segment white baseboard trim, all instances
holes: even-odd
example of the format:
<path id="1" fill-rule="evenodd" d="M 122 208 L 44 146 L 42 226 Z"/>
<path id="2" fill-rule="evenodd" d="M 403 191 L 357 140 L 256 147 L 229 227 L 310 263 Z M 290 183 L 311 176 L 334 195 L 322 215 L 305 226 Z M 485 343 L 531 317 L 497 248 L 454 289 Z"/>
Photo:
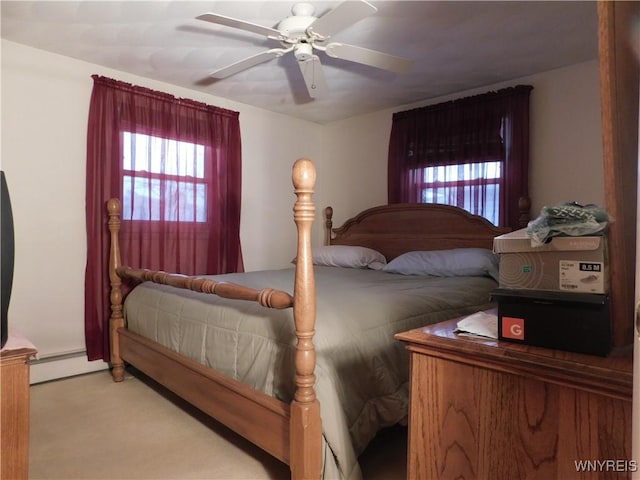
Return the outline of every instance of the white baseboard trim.
<path id="1" fill-rule="evenodd" d="M 30 365 L 30 384 L 35 384 L 82 374 L 108 369 L 108 364 L 102 360 L 92 361 L 88 361 L 85 350 L 77 351 L 54 355 L 31 360 Z"/>

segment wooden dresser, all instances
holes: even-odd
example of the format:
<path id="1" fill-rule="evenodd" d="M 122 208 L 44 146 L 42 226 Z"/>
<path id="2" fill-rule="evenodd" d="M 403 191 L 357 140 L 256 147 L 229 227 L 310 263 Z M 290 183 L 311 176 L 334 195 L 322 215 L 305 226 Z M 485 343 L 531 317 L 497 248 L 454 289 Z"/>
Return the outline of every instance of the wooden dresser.
<path id="1" fill-rule="evenodd" d="M 454 320 L 398 334 L 396 338 L 405 342 L 411 354 L 409 425 L 408 480 L 460 479 L 544 479 L 630 479 L 632 471 L 640 469 L 640 459 L 631 460 L 632 400 L 632 354 L 614 355 L 606 358 L 558 351 L 493 340 L 459 336 L 454 331 L 458 321 Z"/>
<path id="2" fill-rule="evenodd" d="M 29 359 L 37 353 L 35 347 L 26 339 L 17 333 L 10 330 L 9 337 L 5 346 L 0 352 L 0 476 L 1 480 L 26 480 L 28 476 L 29 454 Z"/>

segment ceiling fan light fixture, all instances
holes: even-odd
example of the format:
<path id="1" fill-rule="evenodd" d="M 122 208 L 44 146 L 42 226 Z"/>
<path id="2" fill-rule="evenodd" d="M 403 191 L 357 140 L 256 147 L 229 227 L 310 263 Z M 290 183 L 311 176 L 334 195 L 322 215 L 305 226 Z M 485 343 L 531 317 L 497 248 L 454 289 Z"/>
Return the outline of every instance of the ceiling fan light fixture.
<path id="1" fill-rule="evenodd" d="M 293 5 L 291 9 L 291 13 L 295 16 L 301 16 L 312 17 L 315 11 L 315 7 L 310 3 L 304 2 L 300 2 L 302 3 L 297 3 Z"/>
<path id="2" fill-rule="evenodd" d="M 307 43 L 300 43 L 295 46 L 294 50 L 294 54 L 296 58 L 299 62 L 307 60 L 312 57 L 313 53 L 312 50 L 313 48 L 311 44 Z"/>
<path id="3" fill-rule="evenodd" d="M 306 32 L 309 26 L 313 24 L 318 19 L 313 14 L 315 10 L 312 4 L 304 3 L 294 4 L 291 11 L 293 15 L 286 18 L 279 22 L 276 28 L 280 31 L 282 36 L 290 43 L 308 37 Z"/>

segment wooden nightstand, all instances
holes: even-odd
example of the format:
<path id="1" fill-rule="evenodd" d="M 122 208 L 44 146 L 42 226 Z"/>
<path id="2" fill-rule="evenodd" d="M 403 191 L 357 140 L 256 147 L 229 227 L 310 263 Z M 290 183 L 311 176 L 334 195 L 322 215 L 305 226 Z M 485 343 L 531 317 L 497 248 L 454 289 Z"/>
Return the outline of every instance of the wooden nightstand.
<path id="1" fill-rule="evenodd" d="M 633 367 L 631 353 L 606 358 L 527 346 L 494 340 L 459 336 L 454 332 L 459 318 L 398 334 L 394 337 L 405 342 L 411 354 L 410 383 L 408 478 L 412 480 L 459 479 L 585 479 L 630 478 L 632 470 L 640 468 L 640 459 L 631 459 Z"/>
<path id="2" fill-rule="evenodd" d="M 29 449 L 29 359 L 38 352 L 35 348 L 27 339 L 9 330 L 9 337 L 5 346 L 0 352 L 0 478 L 10 480 L 24 480 L 28 479 Z"/>

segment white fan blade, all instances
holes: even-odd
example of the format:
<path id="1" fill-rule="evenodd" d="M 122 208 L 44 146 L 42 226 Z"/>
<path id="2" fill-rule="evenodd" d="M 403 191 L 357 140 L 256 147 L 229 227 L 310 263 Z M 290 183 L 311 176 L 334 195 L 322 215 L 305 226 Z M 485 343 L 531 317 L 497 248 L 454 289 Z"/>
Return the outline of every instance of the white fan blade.
<path id="1" fill-rule="evenodd" d="M 307 87 L 308 92 L 311 98 L 322 98 L 328 93 L 328 89 L 323 70 L 319 57 L 316 55 L 312 55 L 308 60 L 298 61 L 298 65 L 301 71 Z"/>
<path id="2" fill-rule="evenodd" d="M 326 39 L 335 34 L 349 27 L 353 24 L 369 16 L 377 11 L 377 8 L 363 0 L 354 1 L 352 0 L 347 0 L 314 21 L 307 29 L 307 33 L 311 35 L 315 34 Z"/>
<path id="3" fill-rule="evenodd" d="M 225 67 L 212 72 L 208 76 L 221 79 L 228 77 L 246 69 L 280 56 L 291 49 L 271 49 L 249 57 Z"/>
<path id="4" fill-rule="evenodd" d="M 263 35 L 267 37 L 280 38 L 282 34 L 277 30 L 272 28 L 249 22 L 213 13 L 206 13 L 196 17 L 197 19 L 244 30 Z"/>
<path id="5" fill-rule="evenodd" d="M 326 46 L 326 52 L 329 56 L 367 65 L 401 74 L 406 73 L 413 67 L 413 60 L 384 53 L 356 46 L 338 43 L 331 43 Z"/>

